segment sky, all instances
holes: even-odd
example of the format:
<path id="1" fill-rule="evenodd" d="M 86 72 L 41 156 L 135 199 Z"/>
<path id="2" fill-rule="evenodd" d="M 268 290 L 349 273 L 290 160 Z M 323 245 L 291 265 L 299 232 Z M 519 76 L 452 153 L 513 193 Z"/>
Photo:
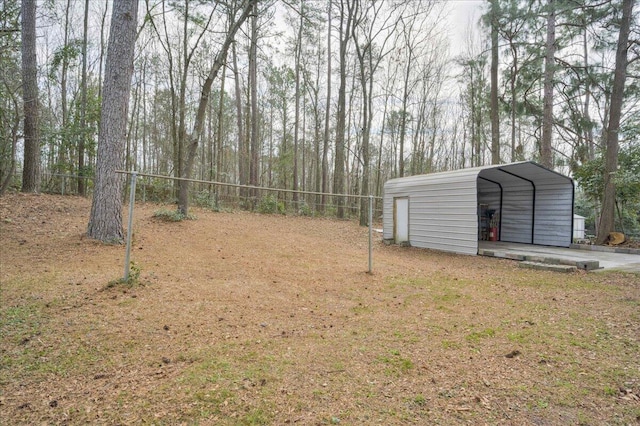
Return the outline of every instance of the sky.
<path id="1" fill-rule="evenodd" d="M 487 0 L 447 0 L 446 2 L 451 11 L 448 17 L 448 24 L 450 36 L 450 41 L 451 57 L 456 56 L 461 53 L 465 46 L 466 40 L 466 35 L 470 25 L 478 29 L 478 21 L 482 13 L 482 9 Z"/>

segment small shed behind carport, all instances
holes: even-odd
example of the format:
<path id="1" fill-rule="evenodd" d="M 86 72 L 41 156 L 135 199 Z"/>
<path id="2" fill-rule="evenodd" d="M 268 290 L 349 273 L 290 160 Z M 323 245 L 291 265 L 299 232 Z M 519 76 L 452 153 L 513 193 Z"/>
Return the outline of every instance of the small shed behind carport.
<path id="1" fill-rule="evenodd" d="M 502 165 L 495 165 L 393 179 L 386 182 L 384 186 L 383 215 L 383 238 L 398 243 L 407 243 L 413 246 L 476 255 L 478 250 L 478 240 L 485 237 L 481 229 L 487 226 L 484 216 L 487 211 L 494 214 L 491 226 L 497 228 L 497 241 L 568 247 L 572 241 L 574 186 L 571 178 L 545 168 L 534 162 L 519 162 Z"/>

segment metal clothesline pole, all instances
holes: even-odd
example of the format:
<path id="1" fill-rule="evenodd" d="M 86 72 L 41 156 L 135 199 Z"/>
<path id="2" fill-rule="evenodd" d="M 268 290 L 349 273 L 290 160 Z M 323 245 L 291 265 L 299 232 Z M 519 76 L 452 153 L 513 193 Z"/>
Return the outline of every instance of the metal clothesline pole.
<path id="1" fill-rule="evenodd" d="M 372 225 L 373 219 L 373 196 L 369 194 L 369 209 L 368 222 L 369 246 L 368 269 L 368 273 L 371 274 L 373 273 L 373 232 L 372 228 L 373 224 Z"/>
<path id="2" fill-rule="evenodd" d="M 130 195 L 129 205 L 128 224 L 127 236 L 126 245 L 126 252 L 124 268 L 124 282 L 128 281 L 129 277 L 130 269 L 130 261 L 131 245 L 132 233 L 133 217 L 135 201 L 136 183 L 137 176 L 137 172 L 133 171 L 131 174 Z"/>

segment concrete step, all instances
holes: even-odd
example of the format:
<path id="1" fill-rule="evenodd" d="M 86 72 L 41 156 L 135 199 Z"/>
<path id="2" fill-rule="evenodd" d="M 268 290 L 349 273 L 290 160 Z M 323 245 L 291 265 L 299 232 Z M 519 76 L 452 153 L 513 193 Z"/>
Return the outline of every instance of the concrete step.
<path id="1" fill-rule="evenodd" d="M 570 265 L 554 264 L 543 263 L 531 261 L 522 261 L 519 263 L 519 267 L 524 268 L 537 270 L 541 270 L 558 272 L 567 273 L 576 271 L 578 267 Z"/>
<path id="2" fill-rule="evenodd" d="M 600 269 L 599 262 L 594 260 L 581 260 L 577 261 L 573 259 L 566 259 L 547 256 L 533 255 L 528 255 L 516 253 L 495 251 L 483 249 L 478 250 L 478 254 L 484 256 L 503 258 L 520 261 L 524 261 L 542 264 L 570 266 L 576 268 L 588 271 Z"/>

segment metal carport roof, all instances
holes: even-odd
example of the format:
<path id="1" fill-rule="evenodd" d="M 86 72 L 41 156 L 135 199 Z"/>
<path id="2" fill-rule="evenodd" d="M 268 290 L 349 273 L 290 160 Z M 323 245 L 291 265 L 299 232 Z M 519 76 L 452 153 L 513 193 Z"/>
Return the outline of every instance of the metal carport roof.
<path id="1" fill-rule="evenodd" d="M 410 245 L 469 254 L 477 254 L 478 244 L 478 207 L 480 203 L 487 204 L 500 213 L 500 240 L 504 241 L 565 247 L 570 245 L 572 236 L 574 186 L 571 178 L 545 168 L 534 162 L 529 161 L 499 165 L 494 165 L 388 180 L 384 187 L 383 216 L 384 227 L 383 238 L 394 241 L 395 229 L 395 199 L 408 199 L 408 232 Z"/>

